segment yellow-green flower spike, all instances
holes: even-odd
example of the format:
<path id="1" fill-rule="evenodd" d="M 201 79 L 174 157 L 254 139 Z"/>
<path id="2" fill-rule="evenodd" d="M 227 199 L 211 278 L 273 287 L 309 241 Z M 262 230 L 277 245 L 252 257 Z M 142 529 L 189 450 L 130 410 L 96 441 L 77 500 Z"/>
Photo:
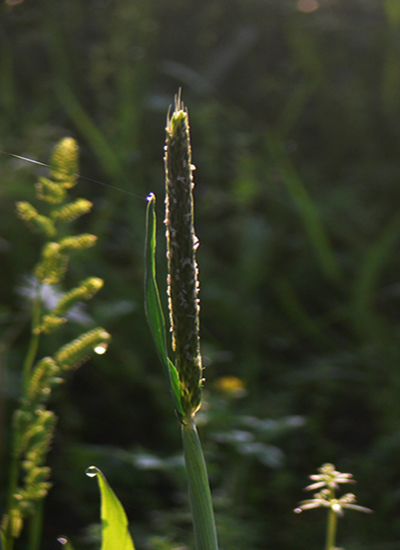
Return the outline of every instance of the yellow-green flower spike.
<path id="1" fill-rule="evenodd" d="M 42 261 L 35 267 L 35 276 L 44 284 L 56 284 L 60 282 L 66 270 L 68 263 L 68 255 L 61 253 L 61 248 L 59 243 L 53 242 L 48 242 L 42 250 Z"/>
<path id="2" fill-rule="evenodd" d="M 53 237 L 56 233 L 53 221 L 49 218 L 45 216 L 39 214 L 37 210 L 28 202 L 22 201 L 16 204 L 18 216 L 26 222 L 28 226 L 32 228 L 36 231 L 45 235 L 48 237 Z"/>
<path id="3" fill-rule="evenodd" d="M 35 412 L 31 414 L 30 421 L 24 426 L 24 430 L 20 439 L 19 444 L 16 450 L 17 455 L 19 456 L 23 453 L 26 453 L 26 459 L 37 462 L 37 457 L 47 451 L 48 446 L 50 442 L 52 432 L 56 422 L 56 418 L 53 412 L 39 407 Z"/>
<path id="4" fill-rule="evenodd" d="M 57 379 L 60 369 L 52 357 L 46 357 L 41 359 L 34 368 L 30 379 L 26 394 L 26 399 L 29 404 L 31 409 L 36 409 L 39 403 L 42 403 L 49 397 L 51 389 L 58 379 Z"/>
<path id="5" fill-rule="evenodd" d="M 51 316 L 62 316 L 66 314 L 76 302 L 83 300 L 89 300 L 103 287 L 103 280 L 96 277 L 91 277 L 81 282 L 79 286 L 66 293 L 59 301 L 56 306 L 51 312 Z"/>
<path id="6" fill-rule="evenodd" d="M 39 200 L 43 200 L 51 204 L 60 204 L 64 199 L 66 194 L 66 190 L 59 184 L 54 182 L 47 178 L 42 177 L 36 184 L 36 195 Z"/>
<path id="7" fill-rule="evenodd" d="M 20 407 L 14 412 L 12 421 L 14 433 L 7 507 L 0 529 L 1 533 L 0 544 L 9 550 L 13 549 L 13 539 L 19 538 L 25 519 L 37 512 L 37 505 L 46 495 L 51 485 L 49 481 L 50 469 L 46 463 L 56 423 L 55 414 L 46 409 L 46 403 L 55 384 L 62 382 L 61 373 L 81 364 L 94 353 L 104 354 L 111 337 L 103 328 L 91 330 L 59 350 L 54 357 L 46 357 L 36 362 L 41 334 L 53 331 L 66 321 L 65 315 L 78 300 L 88 300 L 102 287 L 103 281 L 96 277 L 90 277 L 62 297 L 52 311 L 45 311 L 41 285 L 58 284 L 65 275 L 70 255 L 75 251 L 84 250 L 93 246 L 97 239 L 94 235 L 86 234 L 71 236 L 63 229 L 60 236 L 57 226 L 72 222 L 91 210 L 92 204 L 84 198 L 65 203 L 68 189 L 77 183 L 78 163 L 78 147 L 73 139 L 67 138 L 57 144 L 51 159 L 51 173 L 49 178 L 40 178 L 36 186 L 36 198 L 47 203 L 47 216 L 42 215 L 28 202 L 17 202 L 17 214 L 31 227 L 48 237 L 42 248 L 41 257 L 34 270 L 38 282 L 32 310 L 32 334 L 22 372 L 23 388 Z"/>
<path id="8" fill-rule="evenodd" d="M 68 203 L 59 209 L 52 212 L 51 217 L 54 221 L 69 222 L 67 223 L 74 221 L 82 215 L 87 213 L 91 210 L 92 206 L 91 202 L 85 199 L 80 198 L 73 202 Z"/>
<path id="9" fill-rule="evenodd" d="M 168 288 L 170 321 L 172 332 L 173 346 L 176 356 L 176 366 L 179 376 L 182 404 L 185 414 L 191 418 L 199 408 L 201 401 L 202 367 L 199 337 L 199 304 L 198 295 L 199 287 L 197 275 L 198 271 L 195 256 L 198 241 L 194 231 L 193 220 L 193 185 L 188 114 L 179 97 L 176 97 L 174 112 L 168 116 L 166 131 L 165 162 L 166 178 L 166 226 L 168 269 Z"/>
<path id="10" fill-rule="evenodd" d="M 21 512 L 16 506 L 11 509 L 10 515 L 4 516 L 3 521 L 1 527 L 3 532 L 9 532 L 12 538 L 18 538 L 22 529 L 23 525 L 23 518 Z"/>
<path id="11" fill-rule="evenodd" d="M 35 412 L 30 414 L 28 423 L 22 423 L 21 426 L 24 430 L 20 437 L 18 446 L 15 450 L 20 461 L 22 469 L 25 473 L 22 482 L 22 487 L 17 488 L 13 494 L 13 504 L 10 516 L 6 522 L 7 530 L 11 530 L 13 537 L 17 537 L 22 526 L 22 520 L 34 511 L 34 503 L 39 500 L 43 499 L 46 495 L 51 485 L 47 480 L 50 474 L 50 469 L 44 465 L 47 454 L 49 450 L 55 426 L 56 420 L 54 413 L 45 410 L 39 407 Z"/>
<path id="12" fill-rule="evenodd" d="M 93 235 L 89 234 L 82 234 L 77 236 L 67 237 L 63 239 L 59 242 L 60 251 L 67 252 L 89 248 L 95 245 L 97 241 L 97 237 Z"/>
<path id="13" fill-rule="evenodd" d="M 99 327 L 88 332 L 73 341 L 60 349 L 56 354 L 54 358 L 57 363 L 63 370 L 67 370 L 79 366 L 93 355 L 93 353 L 99 353 L 100 348 L 102 354 L 104 349 L 106 349 L 111 339 L 110 334 L 106 332 L 103 328 Z"/>
<path id="14" fill-rule="evenodd" d="M 42 333 L 49 334 L 53 332 L 62 326 L 68 320 L 62 317 L 58 317 L 54 315 L 44 315 L 41 324 L 34 329 L 33 332 L 34 334 L 38 334 Z"/>
<path id="15" fill-rule="evenodd" d="M 78 169 L 78 146 L 76 141 L 72 138 L 63 138 L 56 146 L 50 161 L 51 169 L 51 177 L 59 183 L 65 189 L 73 187 L 77 183 Z"/>

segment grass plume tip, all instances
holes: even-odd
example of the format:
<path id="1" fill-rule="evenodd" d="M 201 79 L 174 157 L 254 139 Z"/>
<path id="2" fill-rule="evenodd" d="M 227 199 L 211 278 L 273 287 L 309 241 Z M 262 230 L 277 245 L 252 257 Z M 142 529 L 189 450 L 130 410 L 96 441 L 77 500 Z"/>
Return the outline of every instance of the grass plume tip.
<path id="1" fill-rule="evenodd" d="M 165 158 L 166 186 L 166 214 L 165 218 L 167 245 L 168 271 L 168 296 L 170 320 L 172 335 L 172 345 L 176 358 L 176 367 L 178 371 L 182 405 L 186 416 L 192 418 L 201 405 L 202 365 L 200 350 L 199 329 L 198 269 L 195 256 L 198 242 L 194 229 L 193 184 L 188 113 L 178 95 L 175 99 L 175 109 L 168 114 L 166 132 Z"/>

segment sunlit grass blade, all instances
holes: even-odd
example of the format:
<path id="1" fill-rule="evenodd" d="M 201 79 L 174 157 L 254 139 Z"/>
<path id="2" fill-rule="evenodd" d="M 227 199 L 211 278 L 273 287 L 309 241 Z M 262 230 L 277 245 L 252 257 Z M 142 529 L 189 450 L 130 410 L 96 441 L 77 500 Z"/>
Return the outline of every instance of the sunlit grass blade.
<path id="1" fill-rule="evenodd" d="M 338 283 L 342 277 L 342 272 L 338 263 L 324 226 L 321 221 L 318 211 L 285 150 L 280 136 L 271 132 L 267 134 L 266 144 L 272 159 L 276 164 L 281 176 L 283 182 L 286 186 L 295 203 L 314 250 L 322 272 L 326 278 L 334 283 Z"/>
<path id="2" fill-rule="evenodd" d="M 83 107 L 66 82 L 59 78 L 56 82 L 55 90 L 60 101 L 66 111 L 78 128 L 87 139 L 92 146 L 100 162 L 104 169 L 111 177 L 120 179 L 123 173 L 121 163 L 118 157 L 113 150 L 109 142 Z"/>
<path id="3" fill-rule="evenodd" d="M 353 289 L 353 313 L 357 328 L 363 333 L 371 334 L 372 333 L 376 334 L 381 324 L 380 334 L 388 335 L 388 327 L 382 318 L 379 318 L 378 314 L 373 311 L 373 302 L 376 292 L 380 276 L 386 267 L 388 267 L 393 256 L 400 236 L 400 215 L 396 214 L 387 224 L 378 237 L 375 242 L 371 244 L 361 265 L 360 271 L 354 282 Z"/>
<path id="4" fill-rule="evenodd" d="M 280 135 L 284 137 L 290 136 L 293 129 L 303 113 L 307 103 L 308 103 L 317 89 L 320 83 L 320 77 L 316 75 L 312 77 L 300 82 L 295 86 L 286 103 L 279 118 L 278 125 Z"/>
<path id="5" fill-rule="evenodd" d="M 282 276 L 273 281 L 274 287 L 281 304 L 284 310 L 293 321 L 298 329 L 302 333 L 307 337 L 319 344 L 325 345 L 330 343 L 328 328 L 327 323 L 321 317 L 315 318 L 311 316 L 297 294 L 294 286 L 291 282 L 288 277 Z"/>
<path id="6" fill-rule="evenodd" d="M 103 473 L 96 466 L 91 466 L 85 471 L 89 477 L 97 477 L 98 482 L 101 495 L 101 510 L 102 532 L 102 541 L 101 550 L 134 550 L 134 545 L 128 529 L 128 521 L 124 510 L 120 502 L 109 485 Z"/>
<path id="7" fill-rule="evenodd" d="M 149 197 L 146 216 L 145 270 L 145 304 L 146 314 L 151 332 L 159 355 L 167 375 L 170 385 L 171 392 L 177 413 L 181 419 L 184 415 L 181 403 L 180 391 L 178 374 L 174 365 L 168 356 L 165 320 L 162 309 L 156 277 L 156 264 L 155 260 L 156 248 L 156 226 L 155 203 L 155 197 L 152 193 Z"/>

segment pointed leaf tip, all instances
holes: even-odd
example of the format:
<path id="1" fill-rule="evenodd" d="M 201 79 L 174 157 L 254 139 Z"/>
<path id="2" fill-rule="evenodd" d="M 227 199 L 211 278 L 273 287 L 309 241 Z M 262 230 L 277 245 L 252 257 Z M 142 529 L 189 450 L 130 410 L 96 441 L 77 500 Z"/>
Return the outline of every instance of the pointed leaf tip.
<path id="1" fill-rule="evenodd" d="M 102 532 L 102 543 L 101 550 L 135 550 L 133 542 L 128 530 L 128 521 L 124 510 L 119 500 L 108 483 L 106 478 L 100 469 L 94 466 L 90 466 L 86 471 L 86 475 L 90 477 L 97 477 L 98 482 L 101 495 L 101 510 Z"/>

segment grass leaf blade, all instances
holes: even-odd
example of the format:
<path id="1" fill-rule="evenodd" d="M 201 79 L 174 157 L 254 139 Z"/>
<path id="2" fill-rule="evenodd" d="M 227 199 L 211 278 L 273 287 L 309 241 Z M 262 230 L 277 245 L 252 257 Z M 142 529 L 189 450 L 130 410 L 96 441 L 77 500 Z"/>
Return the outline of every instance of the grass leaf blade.
<path id="1" fill-rule="evenodd" d="M 97 477 L 98 482 L 101 495 L 101 510 L 102 532 L 102 543 L 101 550 L 135 550 L 133 542 L 128 530 L 128 521 L 124 510 L 120 502 L 109 485 L 103 473 L 96 466 L 90 466 L 86 472 L 90 477 Z"/>
<path id="2" fill-rule="evenodd" d="M 383 317 L 379 315 L 378 310 L 374 307 L 380 279 L 385 270 L 390 264 L 390 260 L 395 254 L 395 248 L 398 243 L 400 235 L 400 215 L 396 214 L 389 221 L 375 241 L 370 246 L 367 251 L 358 274 L 355 279 L 353 286 L 353 316 L 358 332 L 368 335 L 373 334 L 375 338 L 378 333 L 383 336 L 388 335 L 390 330 Z"/>
<path id="3" fill-rule="evenodd" d="M 266 143 L 268 152 L 275 163 L 280 173 L 283 182 L 287 188 L 298 210 L 299 214 L 314 250 L 322 272 L 328 280 L 335 284 L 341 283 L 342 277 L 342 272 L 333 248 L 314 202 L 309 194 L 286 151 L 282 142 L 282 138 L 277 133 L 269 132 L 266 137 Z"/>
<path id="4" fill-rule="evenodd" d="M 162 309 L 156 277 L 156 264 L 155 260 L 156 248 L 156 227 L 155 204 L 155 197 L 152 193 L 149 197 L 146 215 L 146 233 L 145 256 L 145 304 L 146 314 L 150 329 L 159 355 L 167 375 L 175 407 L 180 418 L 184 415 L 181 403 L 179 380 L 178 373 L 173 363 L 168 356 L 165 321 Z"/>

